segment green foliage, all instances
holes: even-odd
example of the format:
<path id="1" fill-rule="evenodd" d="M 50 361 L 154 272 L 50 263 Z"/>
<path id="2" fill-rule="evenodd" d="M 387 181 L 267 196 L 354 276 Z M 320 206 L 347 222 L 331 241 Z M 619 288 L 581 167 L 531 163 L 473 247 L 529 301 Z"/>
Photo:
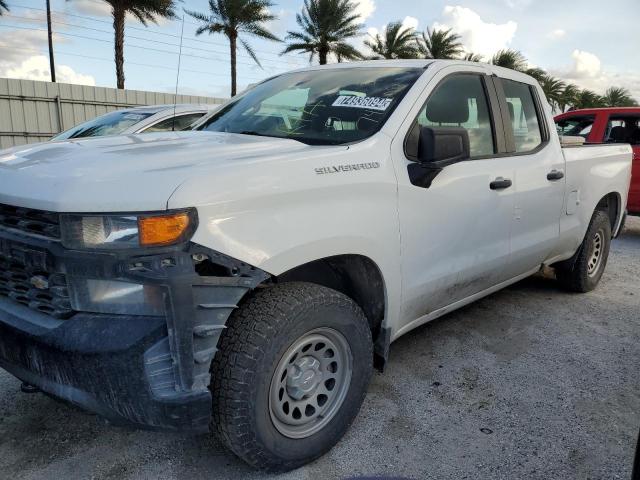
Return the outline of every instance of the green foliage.
<path id="1" fill-rule="evenodd" d="M 417 58 L 418 54 L 416 39 L 416 35 L 414 29 L 409 27 L 404 27 L 400 21 L 388 23 L 382 34 L 378 34 L 363 43 L 374 52 L 373 59 L 412 59 Z"/>
<path id="2" fill-rule="evenodd" d="M 462 58 L 462 60 L 473 62 L 482 62 L 484 61 L 484 57 L 482 55 L 470 52 L 465 54 Z"/>
<path id="3" fill-rule="evenodd" d="M 563 81 L 545 73 L 541 69 L 536 69 L 541 71 L 542 75 L 537 78 L 549 102 L 553 107 L 558 109 L 563 99 L 563 95 L 566 85 Z M 531 75 L 535 77 L 535 75 Z"/>
<path id="4" fill-rule="evenodd" d="M 129 13 L 138 19 L 143 25 L 147 26 L 148 22 L 157 23 L 156 18 L 176 18 L 174 9 L 176 5 L 174 0 L 103 0 L 111 6 L 114 13 L 118 12 Z"/>
<path id="5" fill-rule="evenodd" d="M 609 87 L 602 98 L 603 102 L 606 106 L 613 107 L 627 107 L 638 106 L 638 102 L 633 98 L 628 90 L 622 87 Z"/>
<path id="6" fill-rule="evenodd" d="M 349 0 L 305 0 L 302 12 L 296 15 L 296 21 L 300 30 L 287 32 L 286 40 L 288 44 L 281 54 L 297 51 L 310 54 L 310 63 L 317 54 L 320 64 L 326 64 L 329 55 L 334 54 L 338 60 L 357 60 L 365 57 L 347 41 L 360 35 L 362 26 L 359 20 L 359 16 L 355 13 L 356 4 Z"/>
<path id="7" fill-rule="evenodd" d="M 451 29 L 437 29 L 431 30 L 427 27 L 427 31 L 422 33 L 422 37 L 418 43 L 418 49 L 421 57 L 429 59 L 454 59 L 460 56 L 464 51 L 459 35 L 453 33 Z"/>
<path id="8" fill-rule="evenodd" d="M 590 90 L 586 89 L 583 89 L 576 92 L 572 106 L 574 110 L 575 109 L 596 108 L 605 106 L 604 100 L 601 96 Z"/>
<path id="9" fill-rule="evenodd" d="M 518 51 L 510 49 L 504 49 L 497 52 L 491 59 L 490 63 L 494 65 L 522 72 L 526 71 L 528 67 L 526 59 L 522 53 Z"/>

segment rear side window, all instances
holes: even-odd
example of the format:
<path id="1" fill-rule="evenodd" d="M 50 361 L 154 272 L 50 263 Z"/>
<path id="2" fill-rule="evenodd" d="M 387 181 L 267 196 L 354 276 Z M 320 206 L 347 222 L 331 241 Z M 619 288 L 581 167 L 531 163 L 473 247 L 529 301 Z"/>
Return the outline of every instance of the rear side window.
<path id="1" fill-rule="evenodd" d="M 519 153 L 529 152 L 537 148 L 542 142 L 542 133 L 531 86 L 527 84 L 506 79 L 501 79 L 505 93 L 509 115 L 513 131 L 515 146 L 515 151 Z"/>
<path id="2" fill-rule="evenodd" d="M 556 121 L 556 128 L 559 136 L 580 136 L 586 139 L 591 131 L 595 120 L 595 115 L 587 115 L 585 116 L 574 116 Z"/>
<path id="3" fill-rule="evenodd" d="M 464 74 L 448 77 L 433 91 L 419 115 L 417 121 L 421 126 L 436 127 L 462 127 L 466 129 L 469 135 L 470 154 L 472 158 L 493 155 L 495 152 L 494 137 L 488 101 L 481 76 Z"/>
<path id="4" fill-rule="evenodd" d="M 640 144 L 640 116 L 620 116 L 614 115 L 609 118 L 605 133 L 605 142 L 610 143 L 629 143 L 633 145 L 637 145 Z"/>

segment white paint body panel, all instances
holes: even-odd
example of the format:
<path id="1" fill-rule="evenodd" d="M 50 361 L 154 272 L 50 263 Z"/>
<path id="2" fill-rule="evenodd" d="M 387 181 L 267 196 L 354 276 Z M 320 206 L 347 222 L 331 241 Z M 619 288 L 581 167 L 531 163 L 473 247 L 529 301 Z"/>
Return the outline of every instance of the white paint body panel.
<path id="1" fill-rule="evenodd" d="M 572 257 L 581 242 L 596 204 L 604 196 L 614 191 L 625 205 L 630 180 L 631 148 L 626 146 L 560 148 L 549 108 L 544 114 L 551 133 L 549 142 L 534 155 L 512 156 L 462 162 L 445 168 L 428 190 L 413 186 L 409 181 L 403 143 L 407 130 L 439 79 L 458 71 L 484 72 L 535 85 L 535 81 L 526 75 L 492 66 L 456 61 L 380 61 L 342 64 L 314 69 L 393 65 L 428 67 L 377 134 L 362 142 L 346 146 L 310 146 L 290 140 L 208 132 L 189 132 L 134 135 L 33 145 L 0 151 L 0 203 L 65 212 L 128 212 L 197 207 L 200 222 L 193 241 L 277 275 L 314 260 L 335 255 L 356 254 L 370 258 L 382 271 L 386 292 L 386 323 L 393 339 L 415 327 L 535 272 L 542 264 Z M 373 163 L 377 167 L 317 175 L 316 168 Z M 498 176 L 514 179 L 514 188 L 492 192 L 487 185 Z M 545 173 L 555 168 L 566 171 L 563 181 L 549 183 Z"/>

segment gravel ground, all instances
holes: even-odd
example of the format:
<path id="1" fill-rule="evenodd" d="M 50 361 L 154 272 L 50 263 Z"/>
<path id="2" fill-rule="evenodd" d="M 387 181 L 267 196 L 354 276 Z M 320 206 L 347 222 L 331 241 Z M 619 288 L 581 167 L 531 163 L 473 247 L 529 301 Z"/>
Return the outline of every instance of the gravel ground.
<path id="1" fill-rule="evenodd" d="M 495 479 L 630 479 L 633 450 L 640 423 L 640 218 L 630 218 L 624 235 L 613 242 L 609 264 L 599 288 L 585 296 L 559 292 L 553 280 L 538 275 L 407 334 L 392 346 L 390 363 L 385 373 L 375 375 L 362 411 L 345 438 L 324 458 L 300 470 L 274 478 L 293 479 L 329 479 L 363 475 L 394 475 L 412 478 Z M 0 377 L 0 478 L 88 478 L 105 479 L 266 478 L 248 468 L 209 437 L 143 432 L 109 426 L 99 419 L 40 395 L 20 394 L 19 382 L 2 371 Z"/>

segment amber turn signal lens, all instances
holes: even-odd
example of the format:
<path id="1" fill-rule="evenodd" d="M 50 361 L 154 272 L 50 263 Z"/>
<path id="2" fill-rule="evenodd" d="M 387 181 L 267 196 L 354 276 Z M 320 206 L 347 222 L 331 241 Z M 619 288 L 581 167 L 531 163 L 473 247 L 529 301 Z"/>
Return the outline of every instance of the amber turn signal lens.
<path id="1" fill-rule="evenodd" d="M 148 217 L 138 218 L 140 246 L 160 246 L 172 244 L 178 242 L 189 226 L 190 220 L 188 213 L 178 213 L 170 215 Z"/>

